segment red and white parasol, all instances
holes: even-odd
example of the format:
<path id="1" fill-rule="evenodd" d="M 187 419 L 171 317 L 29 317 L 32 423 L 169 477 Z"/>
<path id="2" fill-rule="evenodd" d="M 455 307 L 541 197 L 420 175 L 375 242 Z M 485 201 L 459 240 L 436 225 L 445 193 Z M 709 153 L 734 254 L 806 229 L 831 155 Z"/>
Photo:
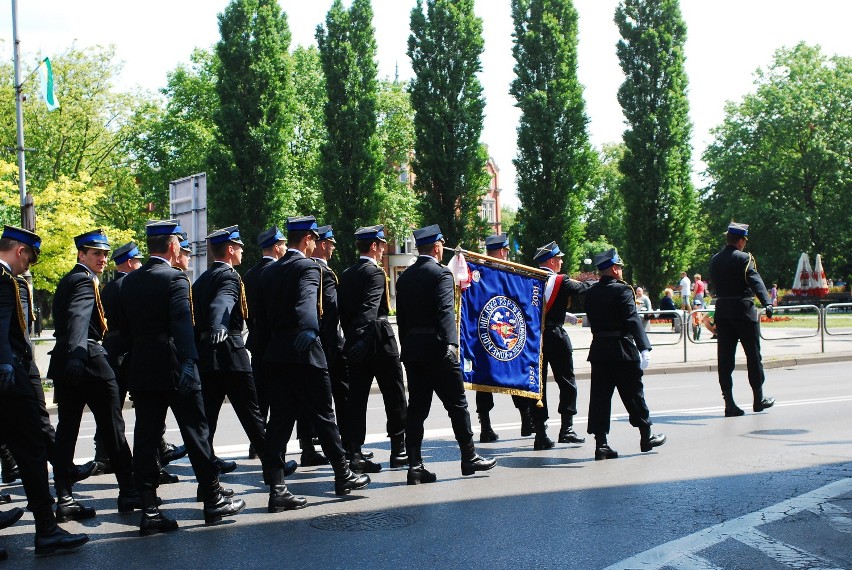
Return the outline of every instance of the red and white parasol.
<path id="1" fill-rule="evenodd" d="M 799 260 L 798 265 L 791 290 L 794 295 L 806 295 L 810 293 L 812 280 L 811 281 L 812 271 L 807 253 L 802 252 Z"/>
<path id="2" fill-rule="evenodd" d="M 821 254 L 816 254 L 812 276 L 810 294 L 819 297 L 823 297 L 827 295 L 829 291 L 828 283 L 821 259 Z"/>

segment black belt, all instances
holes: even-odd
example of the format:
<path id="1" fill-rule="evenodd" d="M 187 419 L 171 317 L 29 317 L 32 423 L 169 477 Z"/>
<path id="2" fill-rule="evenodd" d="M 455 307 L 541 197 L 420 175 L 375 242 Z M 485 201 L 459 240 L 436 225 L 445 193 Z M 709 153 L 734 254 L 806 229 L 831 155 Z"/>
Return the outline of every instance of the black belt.
<path id="1" fill-rule="evenodd" d="M 605 338 L 629 338 L 627 335 L 619 331 L 606 330 L 604 331 L 592 331 L 594 337 Z"/>
<path id="2" fill-rule="evenodd" d="M 409 334 L 437 334 L 438 331 L 436 327 L 410 327 L 407 332 Z"/>
<path id="3" fill-rule="evenodd" d="M 140 335 L 133 337 L 133 342 L 161 342 L 174 340 L 169 334 L 165 333 L 154 333 L 156 334 Z"/>
<path id="4" fill-rule="evenodd" d="M 104 335 L 104 340 L 115 337 L 120 336 L 120 331 L 116 330 L 108 330 Z"/>
<path id="5" fill-rule="evenodd" d="M 552 321 L 545 321 L 545 326 L 548 327 L 560 327 L 564 325 L 564 322 Z"/>

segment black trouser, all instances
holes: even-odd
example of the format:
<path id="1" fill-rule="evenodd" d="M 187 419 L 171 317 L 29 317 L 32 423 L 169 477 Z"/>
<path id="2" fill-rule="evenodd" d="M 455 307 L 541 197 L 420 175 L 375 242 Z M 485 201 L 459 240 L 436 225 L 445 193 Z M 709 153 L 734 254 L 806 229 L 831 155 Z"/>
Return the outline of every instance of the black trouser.
<path id="1" fill-rule="evenodd" d="M 110 358 L 109 361 L 111 368 L 116 371 L 116 380 L 118 385 L 119 395 L 119 407 L 123 410 L 126 400 L 128 392 L 127 383 L 127 373 L 125 368 Z M 96 426 L 96 431 L 94 435 L 95 461 L 102 461 L 107 458 L 106 447 L 102 428 Z"/>
<path id="2" fill-rule="evenodd" d="M 610 361 L 604 362 L 592 361 L 591 366 L 591 386 L 587 433 L 601 435 L 606 434 L 610 431 L 611 403 L 614 389 L 618 390 L 619 395 L 629 415 L 630 424 L 642 430 L 651 430 L 650 413 L 644 398 L 642 378 L 643 374 L 638 361 Z"/>
<path id="3" fill-rule="evenodd" d="M 259 455 L 263 454 L 265 446 L 265 426 L 260 414 L 254 380 L 251 372 L 237 372 L 206 370 L 201 371 L 202 389 L 205 415 L 207 419 L 209 434 L 208 440 L 212 449 L 220 412 L 226 396 L 229 400 L 253 448 Z"/>
<path id="4" fill-rule="evenodd" d="M 41 431 L 44 436 L 48 460 L 53 465 L 53 456 L 55 445 L 56 433 L 50 419 L 50 415 L 47 409 L 44 391 L 40 376 L 30 375 L 29 379 L 32 387 L 33 395 L 39 406 L 39 414 L 41 421 Z"/>
<path id="5" fill-rule="evenodd" d="M 27 508 L 34 513 L 42 513 L 50 509 L 54 501 L 50 493 L 47 463 L 48 459 L 47 440 L 44 434 L 44 425 L 42 413 L 44 406 L 27 385 L 30 381 L 27 376 L 16 371 L 15 386 L 14 390 L 0 392 L 0 432 L 7 446 L 15 458 L 28 502 Z"/>
<path id="6" fill-rule="evenodd" d="M 462 374 L 458 364 L 454 364 L 445 357 L 437 362 L 404 362 L 408 383 L 409 402 L 406 429 L 407 447 L 419 450 L 424 434 L 424 423 L 430 412 L 433 393 L 440 399 L 449 416 L 456 440 L 460 445 L 472 441 L 473 436 Z"/>
<path id="7" fill-rule="evenodd" d="M 479 414 L 489 413 L 494 407 L 494 397 L 493 392 L 477 391 L 475 396 L 476 408 L 476 413 Z M 519 410 L 529 408 L 531 403 L 535 401 L 533 399 L 512 395 L 512 399 L 515 406 Z"/>
<path id="8" fill-rule="evenodd" d="M 300 409 L 312 420 L 315 433 L 326 456 L 333 464 L 338 463 L 344 459 L 344 453 L 332 405 L 331 382 L 327 370 L 315 367 L 308 364 L 272 364 L 266 363 L 265 368 L 270 407 L 270 416 L 266 432 L 266 447 L 263 459 L 264 472 L 270 480 L 274 473 L 283 469 L 284 465 L 283 457 Z"/>
<path id="9" fill-rule="evenodd" d="M 735 368 L 735 359 L 737 341 L 742 345 L 747 359 L 748 379 L 753 391 L 761 390 L 765 379 L 761 356 L 759 331 L 757 322 L 745 319 L 720 319 L 716 316 L 715 320 L 717 339 L 718 375 L 720 386 L 723 392 L 732 390 L 733 385 L 732 374 Z"/>
<path id="10" fill-rule="evenodd" d="M 204 413 L 202 396 L 200 391 L 182 395 L 176 390 L 163 390 L 159 391 L 134 391 L 133 396 L 136 413 L 136 419 L 134 439 L 134 472 L 139 490 L 152 490 L 158 487 L 160 469 L 158 455 L 168 409 L 171 408 L 180 429 L 198 483 L 205 487 L 212 484 L 219 475 L 218 465 L 214 462 L 209 440 L 208 424 Z"/>
<path id="11" fill-rule="evenodd" d="M 388 437 L 398 437 L 405 434 L 407 410 L 402 366 L 397 355 L 374 354 L 357 363 L 348 363 L 349 381 L 349 392 L 346 415 L 347 428 L 343 435 L 346 445 L 359 446 L 364 444 L 366 433 L 366 415 L 369 395 L 373 380 L 375 377 L 382 395 L 387 419 L 386 426 Z"/>
<path id="12" fill-rule="evenodd" d="M 261 359 L 259 355 L 252 358 L 252 375 L 254 380 L 260 417 L 265 426 L 267 424 L 269 412 L 269 402 L 267 386 L 264 367 L 260 364 L 256 364 L 255 361 L 259 363 Z"/>
<path id="13" fill-rule="evenodd" d="M 543 335 L 542 390 L 542 407 L 532 406 L 531 410 L 532 416 L 536 423 L 542 423 L 549 418 L 547 399 L 547 370 L 549 365 L 560 393 L 558 411 L 560 415 L 574 416 L 577 412 L 577 401 L 578 393 L 573 366 L 572 346 L 567 333 L 562 326 L 546 325 Z"/>
<path id="14" fill-rule="evenodd" d="M 133 468 L 131 452 L 125 437 L 125 425 L 119 400 L 118 384 L 114 378 L 106 380 L 85 375 L 81 380 L 71 383 L 65 378 L 56 380 L 55 386 L 58 414 L 54 455 L 54 479 L 58 486 L 71 481 L 76 473 L 76 468 L 73 461 L 81 421 L 85 405 L 89 407 L 101 432 L 106 453 L 114 468 L 120 491 L 133 491 Z"/>

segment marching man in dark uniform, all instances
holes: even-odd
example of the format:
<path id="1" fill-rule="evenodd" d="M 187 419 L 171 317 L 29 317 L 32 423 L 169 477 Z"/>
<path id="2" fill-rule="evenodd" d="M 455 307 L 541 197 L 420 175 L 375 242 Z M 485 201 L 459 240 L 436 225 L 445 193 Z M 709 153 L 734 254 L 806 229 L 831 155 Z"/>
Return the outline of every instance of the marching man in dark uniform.
<path id="1" fill-rule="evenodd" d="M 410 485 L 436 482 L 436 475 L 425 468 L 421 452 L 425 421 L 429 414 L 433 393 L 440 399 L 448 413 L 461 454 L 462 475 L 472 475 L 476 472 L 490 470 L 497 464 L 495 459 L 481 457 L 476 453 L 462 374 L 459 364 L 459 341 L 454 309 L 454 288 L 452 272 L 440 263 L 444 249 L 444 238 L 437 224 L 413 231 L 419 255 L 415 263 L 402 273 L 397 282 L 397 320 L 402 348 L 401 359 L 405 366 L 408 382 L 409 402 L 406 432 L 409 467 L 406 481 Z"/>
<path id="2" fill-rule="evenodd" d="M 35 521 L 35 554 L 40 555 L 77 548 L 89 541 L 86 534 L 73 535 L 58 527 L 52 507 L 53 499 L 50 493 L 47 467 L 48 453 L 42 414 L 44 403 L 39 401 L 30 377 L 34 359 L 29 338 L 26 315 L 21 302 L 19 284 L 15 277 L 26 271 L 31 263 L 36 263 L 40 250 L 41 241 L 38 235 L 17 227 L 5 226 L 0 241 L 0 433 L 17 459 L 29 510 L 33 513 Z M 5 558 L 6 551 L 0 547 L 0 558 Z"/>
<path id="3" fill-rule="evenodd" d="M 132 241 L 114 250 L 111 257 L 116 266 L 114 278 L 104 286 L 101 297 L 105 317 L 108 324 L 118 310 L 120 287 L 124 276 L 142 266 L 142 257 L 136 243 Z M 128 341 L 113 327 L 104 334 L 103 346 L 107 353 L 108 362 L 115 373 L 119 388 L 119 396 L 122 408 L 128 392 L 126 361 L 130 347 Z M 113 469 L 105 450 L 102 433 L 99 429 L 94 435 L 96 471 L 94 474 L 113 473 Z M 163 438 L 161 442 L 160 457 L 161 464 L 165 465 L 186 455 L 185 447 L 169 444 Z M 163 471 L 161 475 L 161 482 L 172 482 L 172 476 Z M 174 477 L 174 483 L 178 478 Z"/>
<path id="4" fill-rule="evenodd" d="M 644 398 L 642 376 L 650 361 L 649 353 L 651 346 L 645 333 L 643 322 L 636 309 L 635 294 L 631 286 L 622 280 L 623 263 L 613 248 L 593 258 L 601 276 L 601 280 L 586 292 L 585 309 L 591 324 L 593 338 L 588 357 L 591 367 L 591 389 L 587 432 L 593 434 L 596 441 L 595 460 L 618 458 L 618 453 L 608 446 L 607 437 L 610 428 L 611 404 L 614 389 L 617 389 L 629 416 L 629 423 L 640 430 L 640 451 L 646 452 L 665 443 L 665 435 L 651 433 L 650 413 Z"/>
<path id="5" fill-rule="evenodd" d="M 573 425 L 573 417 L 577 412 L 577 399 L 578 393 L 573 364 L 573 350 L 570 339 L 563 325 L 567 322 L 576 323 L 576 318 L 568 312 L 570 298 L 584 293 L 589 286 L 560 273 L 562 267 L 564 254 L 554 241 L 537 249 L 533 259 L 540 267 L 551 274 L 545 285 L 545 322 L 543 330 L 543 356 L 542 377 L 546 378 L 548 364 L 560 393 L 558 411 L 561 417 L 561 426 L 558 437 L 558 443 L 582 444 L 586 441 L 575 432 Z M 546 380 L 543 384 L 542 407 L 532 407 L 531 412 L 536 426 L 535 450 L 544 450 L 552 448 L 554 444 L 546 434 L 546 422 L 548 418 L 547 385 Z"/>
<path id="6" fill-rule="evenodd" d="M 493 393 L 484 391 L 476 391 L 476 406 L 481 428 L 480 435 L 480 442 L 487 443 L 497 441 L 499 437 L 491 426 L 490 412 L 494 407 L 494 398 Z M 486 255 L 501 260 L 508 260 L 509 246 L 508 235 L 504 233 L 485 237 Z M 521 416 L 521 435 L 525 437 L 533 434 L 534 428 L 530 408 L 532 400 L 518 396 L 512 396 L 513 401 Z"/>
<path id="7" fill-rule="evenodd" d="M 337 423 L 341 436 L 345 433 L 345 419 L 349 388 L 348 372 L 343 354 L 344 340 L 340 324 L 337 287 L 339 279 L 333 269 L 328 264 L 336 248 L 336 242 L 331 224 L 317 228 L 318 235 L 312 257 L 322 269 L 322 314 L 320 318 L 320 339 L 327 360 Z M 297 422 L 297 433 L 302 451 L 301 466 L 314 466 L 328 464 L 328 459 L 316 450 L 313 443 L 313 429 L 310 417 L 302 415 Z"/>
<path id="8" fill-rule="evenodd" d="M 209 442 L 212 449 L 220 411 L 227 396 L 254 450 L 262 456 L 265 446 L 265 427 L 259 410 L 249 354 L 245 347 L 242 335 L 245 319 L 248 315 L 248 307 L 242 280 L 234 267 L 241 263 L 244 248 L 237 225 L 211 232 L 207 237 L 210 252 L 214 260 L 213 264 L 197 278 L 192 287 L 193 306 L 196 324 L 196 339 L 199 352 L 199 368 L 202 384 L 202 392 L 209 431 Z M 236 463 L 215 458 L 222 474 L 236 469 Z"/>
<path id="9" fill-rule="evenodd" d="M 205 522 L 209 524 L 239 512 L 246 506 L 242 500 L 232 498 L 234 492 L 221 488 L 218 478 L 219 471 L 210 447 L 197 367 L 198 355 L 194 340 L 190 282 L 184 272 L 174 267 L 181 254 L 180 236 L 182 231 L 177 221 L 148 222 L 146 228 L 147 242 L 150 258 L 143 266 L 125 277 L 120 294 L 120 307 L 115 324 L 131 342 L 130 361 L 128 369 L 130 391 L 133 396 L 136 412 L 134 443 L 134 470 L 144 509 L 140 524 L 140 534 L 144 536 L 178 529 L 177 522 L 158 511 L 159 502 L 156 492 L 159 477 L 158 448 L 162 437 L 167 411 L 171 408 L 180 428 L 199 487 L 199 494 L 203 500 Z"/>
<path id="10" fill-rule="evenodd" d="M 340 496 L 365 487 L 371 482 L 367 475 L 356 475 L 349 468 L 342 445 L 332 406 L 332 395 L 325 354 L 319 339 L 321 306 L 320 302 L 321 268 L 310 257 L 314 250 L 318 224 L 313 216 L 287 218 L 288 249 L 284 257 L 264 268 L 259 283 L 256 328 L 259 334 L 257 358 L 262 358 L 268 383 L 270 403 L 270 418 L 267 428 L 266 452 L 263 458 L 264 479 L 270 486 L 268 512 L 278 512 L 305 507 L 307 501 L 302 497 L 295 497 L 286 487 L 284 454 L 300 408 L 304 408 L 311 419 L 323 450 L 335 472 L 335 493 Z"/>
<path id="11" fill-rule="evenodd" d="M 58 416 L 54 457 L 54 480 L 57 496 L 57 517 L 59 521 L 88 519 L 96 515 L 95 509 L 78 503 L 72 496 L 72 484 L 77 471 L 73 459 L 84 408 L 87 404 L 94 416 L 107 455 L 113 468 L 119 486 L 118 509 L 122 514 L 142 507 L 133 477 L 131 452 L 125 437 L 125 426 L 116 375 L 108 363 L 106 351 L 101 344 L 107 325 L 99 291 L 99 278 L 106 265 L 110 247 L 106 234 L 99 229 L 76 236 L 77 264 L 60 280 L 55 293 L 52 310 L 55 327 L 56 344 L 51 354 L 48 377 L 54 379 Z"/>
<path id="12" fill-rule="evenodd" d="M 390 309 L 389 302 L 388 279 L 380 265 L 386 246 L 383 225 L 358 228 L 354 234 L 360 258 L 341 275 L 339 290 L 340 319 L 346 341 L 344 349 L 348 366 L 350 390 L 346 415 L 346 427 L 343 432 L 344 440 L 351 468 L 355 471 L 374 473 L 381 470 L 381 465 L 363 457 L 361 450 L 366 434 L 366 416 L 369 392 L 375 377 L 383 397 L 387 420 L 387 432 L 390 439 L 390 468 L 405 466 L 408 462 L 405 446 L 405 427 L 407 408 L 403 375 L 396 338 L 388 319 Z"/>
<path id="13" fill-rule="evenodd" d="M 257 341 L 258 335 L 255 329 L 256 316 L 258 311 L 257 296 L 258 283 L 262 270 L 269 264 L 281 258 L 286 251 L 286 239 L 277 226 L 272 226 L 258 235 L 257 242 L 262 250 L 262 257 L 257 264 L 248 270 L 243 277 L 244 288 L 248 306 L 248 317 L 246 321 L 248 332 L 246 347 L 252 355 L 252 367 L 261 418 L 265 425 L 268 419 L 269 405 L 266 383 L 263 375 L 262 356 L 257 349 Z M 254 458 L 257 454 L 255 450 L 250 449 L 250 458 Z"/>
<path id="14" fill-rule="evenodd" d="M 737 406 L 734 400 L 732 374 L 735 367 L 736 344 L 739 340 L 746 355 L 749 382 L 753 393 L 753 412 L 760 412 L 774 405 L 775 399 L 763 395 L 764 374 L 761 355 L 758 316 L 753 299 L 757 295 L 768 317 L 772 318 L 773 306 L 764 283 L 756 268 L 756 263 L 752 255 L 743 251 L 747 241 L 749 225 L 732 222 L 727 229 L 725 247 L 710 260 L 710 278 L 715 290 L 716 300 L 714 317 L 717 337 L 718 377 L 725 405 L 725 417 L 743 416 L 744 411 Z"/>

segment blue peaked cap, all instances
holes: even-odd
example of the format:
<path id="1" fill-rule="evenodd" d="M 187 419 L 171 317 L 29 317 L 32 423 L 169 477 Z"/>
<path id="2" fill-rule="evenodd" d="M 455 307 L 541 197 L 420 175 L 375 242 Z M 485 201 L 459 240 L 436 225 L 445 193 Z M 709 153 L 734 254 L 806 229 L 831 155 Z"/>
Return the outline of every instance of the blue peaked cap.
<path id="1" fill-rule="evenodd" d="M 35 252 L 37 257 L 40 253 L 41 239 L 37 234 L 25 229 L 13 226 L 5 225 L 2 234 L 2 238 L 13 240 L 23 243 L 31 247 Z"/>
<path id="2" fill-rule="evenodd" d="M 317 236 L 317 241 L 330 241 L 336 244 L 336 239 L 334 238 L 333 227 L 330 225 L 326 225 L 317 228 L 318 238 Z"/>
<path id="3" fill-rule="evenodd" d="M 316 235 L 318 226 L 314 216 L 303 216 L 299 217 L 287 217 L 287 232 L 298 231 L 313 231 Z"/>
<path id="4" fill-rule="evenodd" d="M 79 235 L 74 238 L 75 244 L 78 250 L 85 248 L 103 250 L 109 250 L 111 249 L 107 235 L 103 229 L 96 229 Z"/>
<path id="5" fill-rule="evenodd" d="M 150 237 L 164 235 L 180 235 L 183 231 L 178 220 L 154 220 L 156 221 L 151 221 L 146 224 L 146 236 Z"/>
<path id="6" fill-rule="evenodd" d="M 486 250 L 498 250 L 509 247 L 509 242 L 507 234 L 503 233 L 505 234 L 500 234 L 488 236 L 485 240 L 485 244 Z"/>
<path id="7" fill-rule="evenodd" d="M 615 265 L 623 266 L 623 260 L 618 255 L 615 249 L 613 248 L 595 256 L 593 263 L 599 270 L 604 270 Z"/>
<path id="8" fill-rule="evenodd" d="M 426 245 L 440 241 L 445 241 L 439 227 L 436 223 L 413 231 L 413 236 L 415 239 L 416 246 Z"/>
<path id="9" fill-rule="evenodd" d="M 555 241 L 553 241 L 537 249 L 533 257 L 534 262 L 541 264 L 554 257 L 561 257 L 565 255 L 559 248 Z"/>
<path id="10" fill-rule="evenodd" d="M 727 229 L 727 234 L 737 235 L 747 237 L 748 233 L 749 225 L 733 222 L 731 222 Z"/>
<path id="11" fill-rule="evenodd" d="M 238 225 L 234 225 L 223 229 L 217 230 L 208 235 L 206 239 L 212 244 L 234 243 L 240 245 L 244 245 L 241 239 Z"/>
<path id="12" fill-rule="evenodd" d="M 285 237 L 276 225 L 274 225 L 258 235 L 257 241 L 258 245 L 263 249 L 269 248 L 279 241 L 285 241 Z"/>
<path id="13" fill-rule="evenodd" d="M 115 250 L 112 256 L 112 260 L 116 265 L 120 265 L 134 258 L 138 259 L 143 258 L 136 243 L 132 241 L 123 245 Z"/>
<path id="14" fill-rule="evenodd" d="M 354 234 L 356 240 L 374 240 L 385 241 L 384 225 L 380 224 L 378 225 L 358 228 Z"/>

